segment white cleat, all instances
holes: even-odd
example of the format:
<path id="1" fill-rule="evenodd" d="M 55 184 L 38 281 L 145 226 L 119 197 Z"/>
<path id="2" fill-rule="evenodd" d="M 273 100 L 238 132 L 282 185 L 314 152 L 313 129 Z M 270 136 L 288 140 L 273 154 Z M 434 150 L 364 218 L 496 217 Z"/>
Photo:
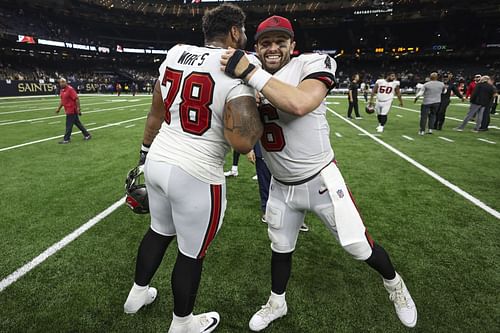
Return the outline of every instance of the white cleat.
<path id="1" fill-rule="evenodd" d="M 300 226 L 299 230 L 302 232 L 307 232 L 309 231 L 309 227 L 304 223 Z"/>
<path id="2" fill-rule="evenodd" d="M 388 286 L 384 280 L 384 285 L 386 289 L 389 293 L 389 298 L 394 304 L 395 309 L 398 317 L 403 324 L 408 327 L 415 327 L 417 320 L 417 311 L 416 306 L 402 278 L 400 276 L 400 282 L 393 286 Z"/>
<path id="3" fill-rule="evenodd" d="M 127 314 L 134 314 L 140 309 L 144 306 L 151 304 L 156 299 L 157 293 L 157 289 L 152 287 L 147 288 L 143 288 L 143 290 L 139 290 L 134 287 L 130 291 L 126 301 L 124 305 L 124 312 Z"/>
<path id="4" fill-rule="evenodd" d="M 272 322 L 277 319 L 286 315 L 287 313 L 287 306 L 286 301 L 280 305 L 270 299 L 269 299 L 267 303 L 261 307 L 261 309 L 254 314 L 250 320 L 249 324 L 249 328 L 253 331 L 257 332 L 262 330 L 266 328 Z"/>
<path id="5" fill-rule="evenodd" d="M 384 131 L 384 127 L 380 125 L 378 126 L 377 126 L 376 130 L 378 133 L 382 133 Z"/>
<path id="6" fill-rule="evenodd" d="M 216 312 L 210 312 L 192 316 L 192 319 L 187 322 L 183 324 L 176 324 L 172 323 L 169 329 L 168 333 L 209 333 L 214 331 L 220 322 L 220 315 Z"/>
<path id="7" fill-rule="evenodd" d="M 238 171 L 229 170 L 229 171 L 224 172 L 224 176 L 227 177 L 237 177 L 238 175 Z"/>

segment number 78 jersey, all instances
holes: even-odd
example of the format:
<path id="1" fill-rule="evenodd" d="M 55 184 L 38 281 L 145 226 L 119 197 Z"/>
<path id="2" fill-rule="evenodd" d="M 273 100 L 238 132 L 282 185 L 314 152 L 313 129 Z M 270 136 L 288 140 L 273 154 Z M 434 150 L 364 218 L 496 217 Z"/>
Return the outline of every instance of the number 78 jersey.
<path id="1" fill-rule="evenodd" d="M 165 117 L 159 132 L 152 144 L 148 158 L 157 161 L 161 161 L 178 166 L 194 177 L 204 182 L 212 184 L 221 184 L 225 181 L 223 171 L 224 157 L 230 148 L 224 136 L 223 114 L 225 103 L 240 96 L 249 96 L 256 97 L 253 89 L 243 84 L 242 80 L 230 78 L 220 70 L 220 58 L 225 49 L 187 45 L 177 45 L 168 51 L 167 57 L 159 69 L 160 74 L 159 79 L 162 97 L 165 105 Z"/>

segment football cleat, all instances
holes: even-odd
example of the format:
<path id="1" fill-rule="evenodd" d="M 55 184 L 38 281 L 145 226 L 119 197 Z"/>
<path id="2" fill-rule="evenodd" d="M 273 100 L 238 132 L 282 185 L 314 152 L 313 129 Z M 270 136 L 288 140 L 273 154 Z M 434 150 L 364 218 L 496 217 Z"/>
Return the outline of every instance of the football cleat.
<path id="1" fill-rule="evenodd" d="M 365 108 L 366 113 L 371 114 L 373 114 L 375 112 L 375 108 L 371 105 L 367 105 Z"/>
<path id="2" fill-rule="evenodd" d="M 238 171 L 229 170 L 229 171 L 224 172 L 224 176 L 227 177 L 237 177 L 239 173 L 238 172 Z"/>
<path id="3" fill-rule="evenodd" d="M 144 306 L 151 304 L 156 298 L 157 292 L 156 288 L 151 287 L 143 288 L 139 290 L 134 286 L 130 291 L 126 301 L 124 305 L 124 312 L 127 314 L 135 314 L 138 310 Z"/>
<path id="4" fill-rule="evenodd" d="M 304 223 L 300 226 L 299 230 L 302 232 L 307 232 L 309 231 L 309 227 Z"/>
<path id="5" fill-rule="evenodd" d="M 418 133 L 418 135 L 422 135 L 421 136 L 425 135 L 425 132 L 420 130 Z"/>
<path id="6" fill-rule="evenodd" d="M 395 309 L 398 317 L 403 324 L 408 327 L 415 327 L 417 320 L 417 311 L 416 306 L 402 278 L 396 273 L 400 280 L 395 286 L 389 286 L 384 280 L 384 285 L 386 289 L 389 293 L 389 298 L 394 304 Z"/>
<path id="7" fill-rule="evenodd" d="M 209 333 L 214 331 L 220 322 L 220 315 L 216 312 L 209 312 L 201 314 L 192 316 L 192 319 L 186 323 L 182 324 L 175 324 L 172 320 L 172 323 L 169 329 L 168 333 Z"/>
<path id="8" fill-rule="evenodd" d="M 377 125 L 376 131 L 380 133 L 382 133 L 384 131 L 384 127 L 380 125 L 378 127 Z"/>
<path id="9" fill-rule="evenodd" d="M 261 309 L 254 314 L 250 320 L 249 324 L 249 328 L 253 331 L 257 332 L 262 330 L 266 328 L 271 322 L 284 316 L 287 314 L 287 306 L 286 301 L 281 305 L 269 299 L 267 303 L 261 307 Z"/>
<path id="10" fill-rule="evenodd" d="M 143 166 L 138 166 L 133 169 L 129 171 L 125 183 L 126 200 L 125 201 L 126 205 L 135 213 L 140 214 L 145 214 L 149 213 L 149 207 L 147 191 L 146 186 L 144 182 L 143 171 Z"/>

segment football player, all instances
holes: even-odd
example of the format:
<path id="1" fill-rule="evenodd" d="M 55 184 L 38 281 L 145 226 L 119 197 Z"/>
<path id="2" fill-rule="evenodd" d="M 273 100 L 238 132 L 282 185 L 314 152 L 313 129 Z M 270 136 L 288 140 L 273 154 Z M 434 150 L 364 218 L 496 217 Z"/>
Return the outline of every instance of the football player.
<path id="1" fill-rule="evenodd" d="M 169 243 L 177 236 L 178 252 L 171 279 L 174 308 L 169 333 L 188 333 L 213 332 L 221 319 L 216 311 L 193 316 L 193 309 L 201 276 L 203 260 L 208 248 L 222 225 L 226 204 L 225 178 L 223 173 L 224 157 L 231 147 L 242 153 L 249 153 L 262 133 L 262 125 L 257 110 L 254 90 L 238 79 L 231 78 L 219 70 L 221 56 L 227 47 L 243 48 L 247 40 L 244 27 L 245 15 L 238 6 L 224 4 L 205 13 L 202 23 L 205 40 L 205 46 L 177 45 L 169 50 L 165 60 L 159 68 L 159 77 L 154 89 L 152 105 L 146 122 L 139 164 L 143 162 L 151 217 L 151 224 L 138 249 L 134 283 L 124 305 L 125 313 L 136 313 L 140 308 L 153 302 L 158 291 L 148 285 L 160 264 Z"/>
<path id="2" fill-rule="evenodd" d="M 259 24 L 255 37 L 257 58 L 252 64 L 241 50 L 228 50 L 221 59 L 221 68 L 230 75 L 243 78 L 263 95 L 259 108 L 264 124 L 264 132 L 261 141 L 264 157 L 272 175 L 269 197 L 266 209 L 266 215 L 272 252 L 271 261 L 271 294 L 266 304 L 252 316 L 248 325 L 252 331 L 261 331 L 273 321 L 287 314 L 287 304 L 285 298 L 286 287 L 291 273 L 292 255 L 295 248 L 300 227 L 307 211 L 312 211 L 318 216 L 345 250 L 358 260 L 363 260 L 380 274 L 399 318 L 405 326 L 414 327 L 417 320 L 416 307 L 401 277 L 395 270 L 386 251 L 370 237 L 335 161 L 329 138 L 329 127 L 326 117 L 325 97 L 334 84 L 336 62 L 327 55 L 309 54 L 291 58 L 295 46 L 294 32 L 288 19 L 278 16 L 272 16 Z"/>
<path id="3" fill-rule="evenodd" d="M 390 72 L 385 79 L 378 79 L 375 84 L 371 95 L 369 105 L 372 106 L 375 94 L 377 97 L 377 101 L 375 105 L 375 111 L 377 114 L 379 124 L 376 129 L 378 133 L 384 132 L 384 127 L 387 122 L 388 114 L 391 107 L 394 96 L 395 93 L 398 98 L 399 102 L 399 106 L 403 107 L 403 103 L 400 91 L 400 82 L 396 80 L 396 76 L 394 72 Z"/>

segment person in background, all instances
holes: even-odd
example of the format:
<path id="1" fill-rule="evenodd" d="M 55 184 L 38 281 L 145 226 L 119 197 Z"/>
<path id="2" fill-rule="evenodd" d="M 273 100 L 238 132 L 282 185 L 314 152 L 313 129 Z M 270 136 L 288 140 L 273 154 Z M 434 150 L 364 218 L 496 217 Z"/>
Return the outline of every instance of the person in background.
<path id="1" fill-rule="evenodd" d="M 466 91 L 466 99 L 469 99 L 471 96 L 476 86 L 479 82 L 481 78 L 481 74 L 476 74 L 474 77 L 473 81 L 468 84 Z"/>
<path id="2" fill-rule="evenodd" d="M 431 129 L 441 130 L 445 121 L 446 113 L 448 107 L 450 103 L 450 97 L 452 92 L 459 98 L 463 101 L 465 100 L 463 96 L 460 92 L 458 88 L 453 81 L 453 76 L 450 72 L 448 75 L 444 77 L 444 82 L 446 90 L 445 92 L 441 94 L 441 101 L 437 113 L 435 122 L 432 124 Z"/>
<path id="3" fill-rule="evenodd" d="M 423 102 L 421 106 L 420 123 L 420 129 L 418 133 L 420 135 L 424 135 L 427 125 L 427 121 L 429 117 L 429 123 L 428 134 L 432 134 L 432 127 L 435 122 L 436 115 L 440 105 L 441 101 L 441 96 L 446 90 L 445 86 L 442 81 L 438 81 L 438 72 L 434 72 L 430 74 L 430 81 L 426 82 L 422 87 L 421 91 L 417 94 L 414 100 L 415 104 L 419 98 L 419 97 L 423 95 Z"/>
<path id="4" fill-rule="evenodd" d="M 476 124 L 473 130 L 474 132 L 478 132 L 481 126 L 482 122 L 483 114 L 486 109 L 491 106 L 492 100 L 495 93 L 495 90 L 493 86 L 492 81 L 489 76 L 481 76 L 479 83 L 475 87 L 471 95 L 470 100 L 470 106 L 469 111 L 463 121 L 461 125 L 454 129 L 458 131 L 463 131 L 468 122 L 476 115 Z"/>
<path id="5" fill-rule="evenodd" d="M 137 92 L 137 84 L 136 82 L 132 82 L 131 87 L 132 96 L 135 96 Z"/>
<path id="6" fill-rule="evenodd" d="M 361 90 L 362 91 L 365 102 L 368 102 L 368 95 L 370 90 L 370 86 L 368 81 L 364 82 L 362 82 L 360 86 Z"/>
<path id="7" fill-rule="evenodd" d="M 116 87 L 117 96 L 120 96 L 122 89 L 122 87 L 120 83 L 118 83 L 117 82 Z"/>
<path id="8" fill-rule="evenodd" d="M 66 129 L 65 134 L 63 140 L 58 143 L 61 144 L 70 144 L 71 136 L 73 125 L 75 125 L 79 128 L 83 135 L 85 140 L 87 141 L 91 139 L 91 135 L 90 134 L 79 120 L 79 115 L 81 115 L 80 101 L 77 93 L 74 88 L 67 83 L 66 79 L 60 78 L 59 82 L 60 88 L 60 97 L 61 99 L 60 104 L 56 110 L 56 114 L 58 114 L 63 106 L 66 116 Z"/>
<path id="9" fill-rule="evenodd" d="M 349 106 L 348 107 L 347 117 L 348 119 L 352 119 L 352 112 L 354 108 L 356 119 L 362 119 L 362 118 L 359 113 L 358 100 L 358 90 L 359 86 L 358 84 L 359 80 L 359 76 L 360 75 L 357 74 L 353 75 L 353 76 L 349 86 L 348 97 Z"/>
<path id="10" fill-rule="evenodd" d="M 494 114 L 495 112 L 498 100 L 498 92 L 493 80 L 489 80 L 491 81 L 489 82 L 492 86 L 494 90 L 494 94 L 490 104 L 485 110 L 483 114 L 483 118 L 481 122 L 481 127 L 480 125 L 479 131 L 487 131 L 490 123 L 490 118 L 491 120 L 490 114 Z"/>

